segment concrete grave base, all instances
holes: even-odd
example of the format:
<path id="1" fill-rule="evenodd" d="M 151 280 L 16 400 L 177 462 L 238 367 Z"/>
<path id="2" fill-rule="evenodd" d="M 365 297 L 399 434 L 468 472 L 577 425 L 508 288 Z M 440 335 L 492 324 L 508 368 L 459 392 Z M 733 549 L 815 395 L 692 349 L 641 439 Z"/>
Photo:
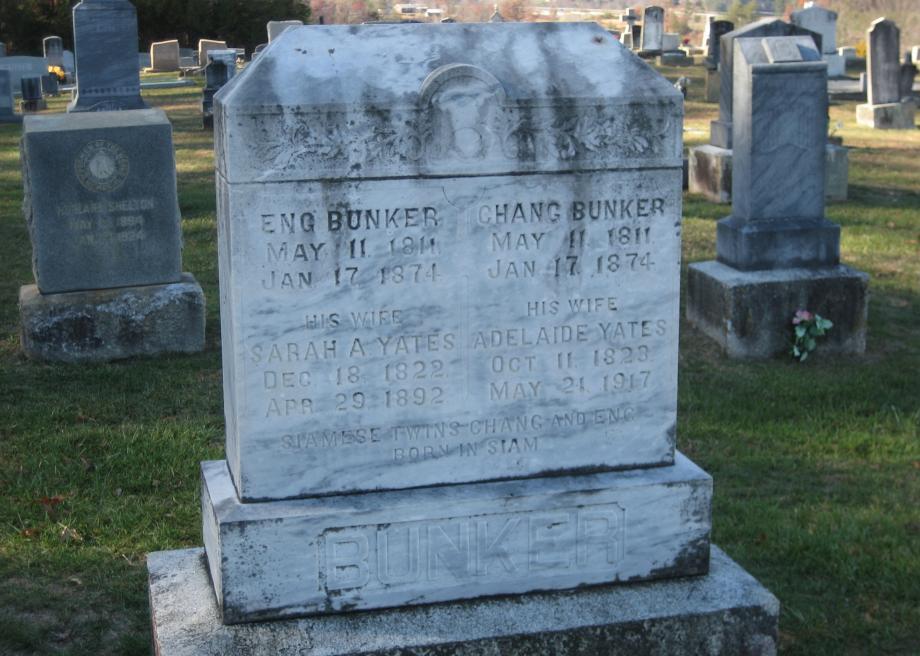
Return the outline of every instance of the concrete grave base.
<path id="1" fill-rule="evenodd" d="M 721 76 L 717 69 L 706 69 L 705 76 L 705 85 L 704 89 L 705 99 L 706 102 L 715 103 L 719 102 Z"/>
<path id="2" fill-rule="evenodd" d="M 602 586 L 583 590 L 527 595 L 230 626 L 221 623 L 202 548 L 150 553 L 147 559 L 154 653 L 160 656 L 317 656 L 425 654 L 429 656 L 464 656 L 550 654 L 603 654 L 607 656 L 636 656 L 658 654 L 697 656 L 734 655 L 771 656 L 776 655 L 779 603 L 775 597 L 720 550 L 713 546 L 709 575 L 625 586 Z"/>
<path id="3" fill-rule="evenodd" d="M 180 282 L 167 284 L 82 291 L 42 295 L 35 284 L 21 286 L 19 297 L 22 348 L 28 357 L 36 360 L 74 362 L 105 361 L 171 352 L 196 352 L 204 349 L 205 300 L 201 287 L 190 273 L 184 273 Z"/>
<path id="4" fill-rule="evenodd" d="M 439 602 L 488 596 L 704 574 L 708 565 L 712 478 L 679 453 L 674 465 L 599 474 L 552 477 L 255 503 L 240 503 L 225 461 L 202 462 L 202 506 L 204 543 L 222 621 L 232 623 Z"/>
<path id="5" fill-rule="evenodd" d="M 742 359 L 762 359 L 789 353 L 793 340 L 792 318 L 797 310 L 806 309 L 832 321 L 835 325 L 818 345 L 818 353 L 861 353 L 865 351 L 869 275 L 844 265 L 814 269 L 784 269 L 743 272 L 716 261 L 690 264 L 688 274 L 687 319 L 721 346 L 730 357 Z"/>
<path id="6" fill-rule="evenodd" d="M 719 147 L 709 144 L 693 148 L 689 152 L 689 192 L 703 194 L 707 199 L 717 203 L 727 203 L 731 202 L 732 176 L 732 150 Z"/>
<path id="7" fill-rule="evenodd" d="M 730 216 L 717 222 L 717 249 L 719 261 L 735 269 L 749 271 L 756 270 L 836 266 L 839 262 L 840 226 L 825 219 L 775 219 L 759 221 L 748 221 Z"/>
<path id="8" fill-rule="evenodd" d="M 830 143 L 826 147 L 825 192 L 825 196 L 828 201 L 846 201 L 848 193 L 848 148 Z"/>
<path id="9" fill-rule="evenodd" d="M 896 103 L 890 103 L 874 105 L 868 104 L 861 104 L 856 106 L 856 114 L 857 124 L 877 129 L 916 130 L 915 119 L 916 106 L 909 99 Z"/>

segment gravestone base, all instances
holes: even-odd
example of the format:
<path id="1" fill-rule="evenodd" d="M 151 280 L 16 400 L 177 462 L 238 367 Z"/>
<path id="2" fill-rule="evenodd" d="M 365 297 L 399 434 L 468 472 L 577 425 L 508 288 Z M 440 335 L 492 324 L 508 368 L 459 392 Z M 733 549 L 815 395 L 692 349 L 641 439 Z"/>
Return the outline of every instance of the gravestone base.
<path id="1" fill-rule="evenodd" d="M 683 51 L 664 51 L 657 58 L 657 66 L 670 66 L 685 67 L 694 65 L 694 60 L 692 57 L 688 57 Z"/>
<path id="2" fill-rule="evenodd" d="M 656 654 L 707 656 L 744 654 L 774 656 L 777 651 L 779 601 L 766 589 L 718 548 L 713 547 L 709 575 L 625 586 L 602 586 L 574 591 L 544 593 L 241 625 L 222 625 L 202 548 L 150 553 L 147 558 L 154 651 L 158 656 L 243 655 L 300 656 L 395 655 L 424 652 L 430 656 L 483 656 L 487 654 L 602 654 L 613 656 Z"/>
<path id="3" fill-rule="evenodd" d="M 721 76 L 717 69 L 706 69 L 705 76 L 705 88 L 704 86 L 705 101 L 711 103 L 718 103 L 719 101 Z"/>
<path id="4" fill-rule="evenodd" d="M 737 270 L 715 260 L 691 264 L 688 273 L 687 319 L 696 327 L 719 344 L 730 357 L 741 359 L 764 359 L 790 353 L 793 340 L 792 318 L 797 310 L 805 309 L 830 320 L 835 324 L 818 346 L 818 353 L 851 354 L 865 352 L 869 275 L 844 265 L 812 269 L 782 269 L 746 272 Z"/>
<path id="5" fill-rule="evenodd" d="M 718 221 L 717 229 L 718 260 L 732 268 L 745 271 L 835 266 L 839 263 L 840 226 L 825 219 L 777 219 L 748 221 L 732 216 Z"/>
<path id="6" fill-rule="evenodd" d="M 39 100 L 24 100 L 20 101 L 20 111 L 23 113 L 33 113 L 47 109 L 47 102 L 43 99 Z"/>
<path id="7" fill-rule="evenodd" d="M 694 148 L 689 150 L 689 190 L 693 193 L 700 193 L 713 202 L 720 203 L 727 203 L 731 202 L 732 176 L 732 150 L 708 144 Z"/>
<path id="8" fill-rule="evenodd" d="M 825 186 L 825 196 L 828 201 L 846 201 L 848 193 L 848 148 L 830 143 L 826 145 Z"/>
<path id="9" fill-rule="evenodd" d="M 899 102 L 874 105 L 868 104 L 861 104 L 856 106 L 856 117 L 858 125 L 879 129 L 916 130 L 915 119 L 916 106 L 909 100 L 903 100 Z"/>
<path id="10" fill-rule="evenodd" d="M 204 350 L 205 301 L 201 287 L 190 273 L 185 273 L 177 283 L 47 294 L 41 294 L 35 284 L 20 287 L 21 341 L 25 355 L 35 360 L 72 362 L 105 361 L 173 352 L 189 353 Z"/>
<path id="11" fill-rule="evenodd" d="M 210 573 L 224 622 L 233 623 L 467 599 L 476 597 L 705 574 L 709 563 L 711 477 L 679 453 L 674 465 L 576 476 L 549 477 L 254 503 L 240 503 L 226 461 L 202 462 L 202 500 L 203 533 Z"/>

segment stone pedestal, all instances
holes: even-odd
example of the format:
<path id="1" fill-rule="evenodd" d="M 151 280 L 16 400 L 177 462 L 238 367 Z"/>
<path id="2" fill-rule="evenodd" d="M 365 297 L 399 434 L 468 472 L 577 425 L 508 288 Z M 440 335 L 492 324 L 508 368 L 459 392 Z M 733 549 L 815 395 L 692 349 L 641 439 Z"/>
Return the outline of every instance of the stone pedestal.
<path id="1" fill-rule="evenodd" d="M 687 302 L 687 319 L 695 326 L 720 345 L 731 358 L 760 359 L 787 354 L 793 344 L 792 318 L 797 310 L 806 309 L 832 321 L 834 325 L 819 346 L 818 353 L 861 353 L 865 351 L 868 301 L 868 274 L 843 265 L 822 268 L 778 269 L 763 271 L 740 271 L 715 260 L 691 264 L 688 271 Z"/>
<path id="2" fill-rule="evenodd" d="M 709 144 L 693 148 L 689 152 L 689 190 L 693 193 L 700 193 L 713 202 L 720 203 L 729 203 L 731 199 L 732 175 L 732 150 Z"/>
<path id="3" fill-rule="evenodd" d="M 848 189 L 848 148 L 830 143 L 826 147 L 825 178 L 825 196 L 827 201 L 847 201 Z"/>
<path id="4" fill-rule="evenodd" d="M 916 108 L 913 102 L 909 100 L 904 100 L 899 102 L 880 104 L 857 104 L 856 113 L 857 124 L 877 129 L 914 130 L 916 128 L 915 121 Z"/>
<path id="5" fill-rule="evenodd" d="M 485 654 L 552 654 L 558 656 L 592 654 L 666 654 L 673 656 L 776 655 L 779 605 L 776 598 L 718 548 L 713 547 L 709 575 L 625 586 L 601 586 L 565 592 L 534 593 L 528 595 L 240 625 L 222 625 L 209 578 L 203 549 L 188 549 L 148 554 L 148 564 L 154 652 L 160 656 L 239 655 L 305 656 L 386 655 L 424 653 L 433 656 L 481 656 Z"/>
<path id="6" fill-rule="evenodd" d="M 21 287 L 19 296 L 22 347 L 27 356 L 35 360 L 71 362 L 105 361 L 174 352 L 196 352 L 204 349 L 205 301 L 201 287 L 190 273 L 186 273 L 178 283 L 51 294 L 40 294 L 35 284 Z"/>

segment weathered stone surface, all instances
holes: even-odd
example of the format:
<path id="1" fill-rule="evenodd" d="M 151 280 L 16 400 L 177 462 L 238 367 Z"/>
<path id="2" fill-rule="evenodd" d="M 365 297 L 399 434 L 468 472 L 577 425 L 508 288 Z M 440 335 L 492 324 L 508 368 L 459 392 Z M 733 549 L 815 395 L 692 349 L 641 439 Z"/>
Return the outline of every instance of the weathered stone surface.
<path id="1" fill-rule="evenodd" d="M 661 40 L 661 48 L 663 52 L 676 51 L 680 48 L 680 35 L 676 33 L 663 33 Z"/>
<path id="2" fill-rule="evenodd" d="M 249 656 L 269 651 L 274 656 L 350 656 L 354 654 L 397 656 L 424 653 L 430 656 L 507 656 L 603 654 L 607 656 L 734 656 L 739 655 L 776 656 L 779 601 L 718 548 L 713 547 L 710 573 L 705 576 L 623 586 L 603 586 L 568 592 L 535 593 L 519 597 L 478 600 L 399 609 L 230 626 L 221 624 L 201 549 L 151 553 L 147 559 L 155 652 L 160 656 Z"/>
<path id="3" fill-rule="evenodd" d="M 43 57 L 17 56 L 8 56 L 0 58 L 0 71 L 8 71 L 11 88 L 17 92 L 21 87 L 21 82 L 22 78 L 40 77 L 47 73 L 47 60 Z"/>
<path id="4" fill-rule="evenodd" d="M 706 61 L 706 65 L 707 69 L 713 71 L 718 68 L 721 58 L 721 52 L 720 41 L 722 36 L 734 30 L 734 22 L 723 20 L 713 20 L 708 23 L 709 33 L 708 40 L 705 41 L 705 46 L 707 50 Z M 717 97 L 714 101 L 718 101 Z"/>
<path id="5" fill-rule="evenodd" d="M 846 70 L 846 63 L 844 58 L 835 54 L 824 54 L 823 58 L 827 65 L 827 74 L 829 78 L 839 78 L 845 76 Z"/>
<path id="6" fill-rule="evenodd" d="M 163 110 L 151 109 L 117 113 L 53 114 L 26 118 L 21 147 L 25 198 L 23 206 L 33 246 L 33 269 L 38 287 L 45 293 L 177 282 L 181 274 L 181 241 L 171 126 Z"/>
<path id="7" fill-rule="evenodd" d="M 899 93 L 902 100 L 910 98 L 913 94 L 914 81 L 917 73 L 917 66 L 911 61 L 909 53 L 900 67 L 899 88 Z"/>
<path id="8" fill-rule="evenodd" d="M 705 73 L 704 90 L 705 102 L 716 103 L 719 101 L 720 85 L 720 81 L 721 77 L 717 69 L 707 69 Z"/>
<path id="9" fill-rule="evenodd" d="M 205 300 L 201 288 L 191 274 L 186 273 L 178 283 L 56 294 L 40 294 L 36 285 L 27 285 L 20 288 L 21 340 L 23 350 L 28 357 L 38 360 L 72 362 L 105 361 L 174 352 L 194 352 L 204 349 Z"/>
<path id="10" fill-rule="evenodd" d="M 203 128 L 209 129 L 213 127 L 213 96 L 236 75 L 236 67 L 237 53 L 235 49 L 228 49 L 218 50 L 208 51 L 207 56 L 208 63 L 205 69 L 205 86 L 202 91 L 202 118 Z"/>
<path id="11" fill-rule="evenodd" d="M 847 201 L 848 189 L 848 148 L 833 144 L 826 144 L 825 184 L 825 196 L 828 201 Z"/>
<path id="12" fill-rule="evenodd" d="M 820 51 L 825 54 L 834 54 L 836 50 L 836 34 L 838 13 L 817 5 L 813 5 L 802 9 L 793 11 L 791 15 L 791 23 L 821 35 L 821 46 Z"/>
<path id="13" fill-rule="evenodd" d="M 659 6 L 646 6 L 643 12 L 643 20 L 641 36 L 641 53 L 658 54 L 663 48 L 664 20 L 664 9 Z"/>
<path id="14" fill-rule="evenodd" d="M 50 96 L 55 97 L 60 94 L 60 86 L 59 81 L 56 75 L 50 73 L 41 77 L 41 88 L 43 96 Z"/>
<path id="15" fill-rule="evenodd" d="M 717 238 L 718 260 L 736 268 L 746 270 L 790 267 L 835 265 L 839 260 L 839 227 L 824 219 L 825 149 L 827 138 L 827 86 L 826 67 L 810 37 L 734 38 L 734 91 L 732 216 L 719 223 Z"/>
<path id="16" fill-rule="evenodd" d="M 227 50 L 227 42 L 220 40 L 200 39 L 198 43 L 198 51 L 197 49 L 198 63 L 199 67 L 206 67 L 208 60 L 207 53 L 212 50 Z"/>
<path id="17" fill-rule="evenodd" d="M 820 343 L 817 353 L 863 353 L 866 339 L 869 275 L 842 265 L 824 268 L 784 269 L 748 272 L 740 271 L 716 261 L 690 264 L 688 271 L 687 294 L 687 318 L 695 326 L 720 345 L 733 358 L 760 359 L 789 354 L 793 340 L 791 320 L 798 309 L 806 309 L 832 321 L 834 326 Z"/>
<path id="18" fill-rule="evenodd" d="M 135 8 L 128 0 L 83 0 L 73 8 L 73 25 L 77 82 L 74 97 L 66 111 L 71 112 L 141 109 L 147 107 L 140 95 L 137 20 Z"/>
<path id="19" fill-rule="evenodd" d="M 474 597 L 701 574 L 708 570 L 711 478 L 682 455 L 673 466 L 600 474 L 459 485 L 264 503 L 240 503 L 224 460 L 202 463 L 202 504 L 204 541 L 212 580 L 225 624 L 295 616 L 439 602 Z"/>
<path id="20" fill-rule="evenodd" d="M 732 129 L 734 68 L 733 64 L 734 50 L 734 39 L 741 38 L 797 36 L 811 36 L 820 53 L 822 45 L 821 35 L 801 27 L 789 24 L 774 18 L 765 18 L 724 34 L 720 40 L 721 53 L 719 66 L 721 74 L 720 89 L 720 108 L 719 119 L 711 123 L 711 144 L 722 148 L 731 149 Z"/>
<path id="21" fill-rule="evenodd" d="M 178 71 L 180 68 L 180 50 L 178 40 L 171 40 L 152 43 L 150 47 L 150 67 L 152 72 L 165 72 Z"/>
<path id="22" fill-rule="evenodd" d="M 228 461 L 242 499 L 252 500 L 670 463 L 673 456 L 681 182 L 680 93 L 593 24 L 471 24 L 293 28 L 215 97 Z M 487 452 L 488 439 L 513 433 L 540 445 L 510 458 Z M 331 439 L 334 447 L 313 448 L 316 439 Z"/>
<path id="23" fill-rule="evenodd" d="M 868 79 L 867 100 L 868 105 L 880 105 L 900 102 L 899 84 L 900 70 L 900 30 L 893 21 L 882 18 L 873 21 L 867 33 L 867 59 L 866 70 Z"/>
<path id="24" fill-rule="evenodd" d="M 47 104 L 43 97 L 42 88 L 42 77 L 24 77 L 20 79 L 21 95 L 20 109 L 23 113 L 32 112 L 36 112 L 47 108 Z"/>
<path id="25" fill-rule="evenodd" d="M 900 102 L 881 104 L 861 104 L 856 106 L 856 116 L 857 124 L 878 129 L 916 130 L 916 106 L 910 99 Z"/>
<path id="26" fill-rule="evenodd" d="M 289 28 L 303 26 L 303 22 L 299 20 L 283 20 L 279 21 L 269 21 L 266 26 L 267 31 L 268 43 L 270 43 L 279 36 L 284 31 Z"/>
<path id="27" fill-rule="evenodd" d="M 731 203 L 732 173 L 732 151 L 707 144 L 702 146 L 691 148 L 689 152 L 689 192 L 702 194 L 714 203 Z"/>
<path id="28" fill-rule="evenodd" d="M 22 116 L 15 113 L 13 91 L 10 82 L 10 73 L 6 70 L 0 69 L 0 123 L 18 123 L 22 121 Z"/>
<path id="29" fill-rule="evenodd" d="M 44 57 L 47 61 L 49 66 L 63 67 L 63 39 L 58 36 L 48 36 L 43 39 L 43 53 Z"/>

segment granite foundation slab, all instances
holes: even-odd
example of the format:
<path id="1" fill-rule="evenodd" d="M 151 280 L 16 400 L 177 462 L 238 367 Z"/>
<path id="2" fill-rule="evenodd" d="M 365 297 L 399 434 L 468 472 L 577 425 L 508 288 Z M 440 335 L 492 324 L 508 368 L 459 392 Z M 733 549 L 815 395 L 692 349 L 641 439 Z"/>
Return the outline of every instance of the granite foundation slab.
<path id="1" fill-rule="evenodd" d="M 700 193 L 713 202 L 725 204 L 731 202 L 732 176 L 732 150 L 719 147 L 709 144 L 689 149 L 689 189 L 691 193 Z"/>
<path id="2" fill-rule="evenodd" d="M 899 102 L 880 104 L 861 104 L 856 106 L 856 124 L 877 129 L 912 130 L 916 129 L 915 119 L 916 107 L 912 101 L 907 100 Z"/>
<path id="3" fill-rule="evenodd" d="M 22 348 L 27 356 L 35 360 L 71 362 L 105 361 L 175 352 L 191 353 L 204 350 L 205 300 L 201 287 L 191 274 L 186 273 L 178 283 L 42 295 L 35 284 L 21 287 L 19 297 Z"/>
<path id="4" fill-rule="evenodd" d="M 777 651 L 779 601 L 721 550 L 713 546 L 709 575 L 675 580 L 506 597 L 242 625 L 222 625 L 211 587 L 203 550 L 193 549 L 151 553 L 147 559 L 154 652 L 159 656 L 320 656 L 373 655 L 400 656 L 423 653 L 429 656 L 528 656 L 532 654 L 630 656 L 668 655 L 673 656 L 774 656 Z"/>
<path id="5" fill-rule="evenodd" d="M 746 221 L 735 216 L 730 216 L 717 222 L 717 249 L 719 261 L 735 269 L 746 271 L 833 266 L 839 264 L 839 248 L 840 226 L 825 219 L 762 219 Z M 820 199 L 824 203 L 823 189 L 819 189 Z"/>
<path id="6" fill-rule="evenodd" d="M 744 359 L 760 359 L 789 354 L 793 341 L 791 320 L 797 310 L 806 309 L 832 321 L 835 325 L 818 345 L 818 353 L 859 354 L 865 351 L 866 341 L 869 275 L 844 265 L 815 269 L 781 269 L 764 271 L 742 272 L 716 261 L 690 264 L 688 272 L 688 296 L 686 312 L 689 321 L 721 346 L 730 357 Z"/>
<path id="7" fill-rule="evenodd" d="M 202 505 L 204 541 L 216 596 L 224 623 L 232 623 L 437 602 L 476 597 L 703 574 L 708 568 L 712 478 L 680 454 L 673 466 L 601 474 L 434 487 L 409 490 L 260 503 L 240 503 L 225 461 L 202 462 Z"/>

